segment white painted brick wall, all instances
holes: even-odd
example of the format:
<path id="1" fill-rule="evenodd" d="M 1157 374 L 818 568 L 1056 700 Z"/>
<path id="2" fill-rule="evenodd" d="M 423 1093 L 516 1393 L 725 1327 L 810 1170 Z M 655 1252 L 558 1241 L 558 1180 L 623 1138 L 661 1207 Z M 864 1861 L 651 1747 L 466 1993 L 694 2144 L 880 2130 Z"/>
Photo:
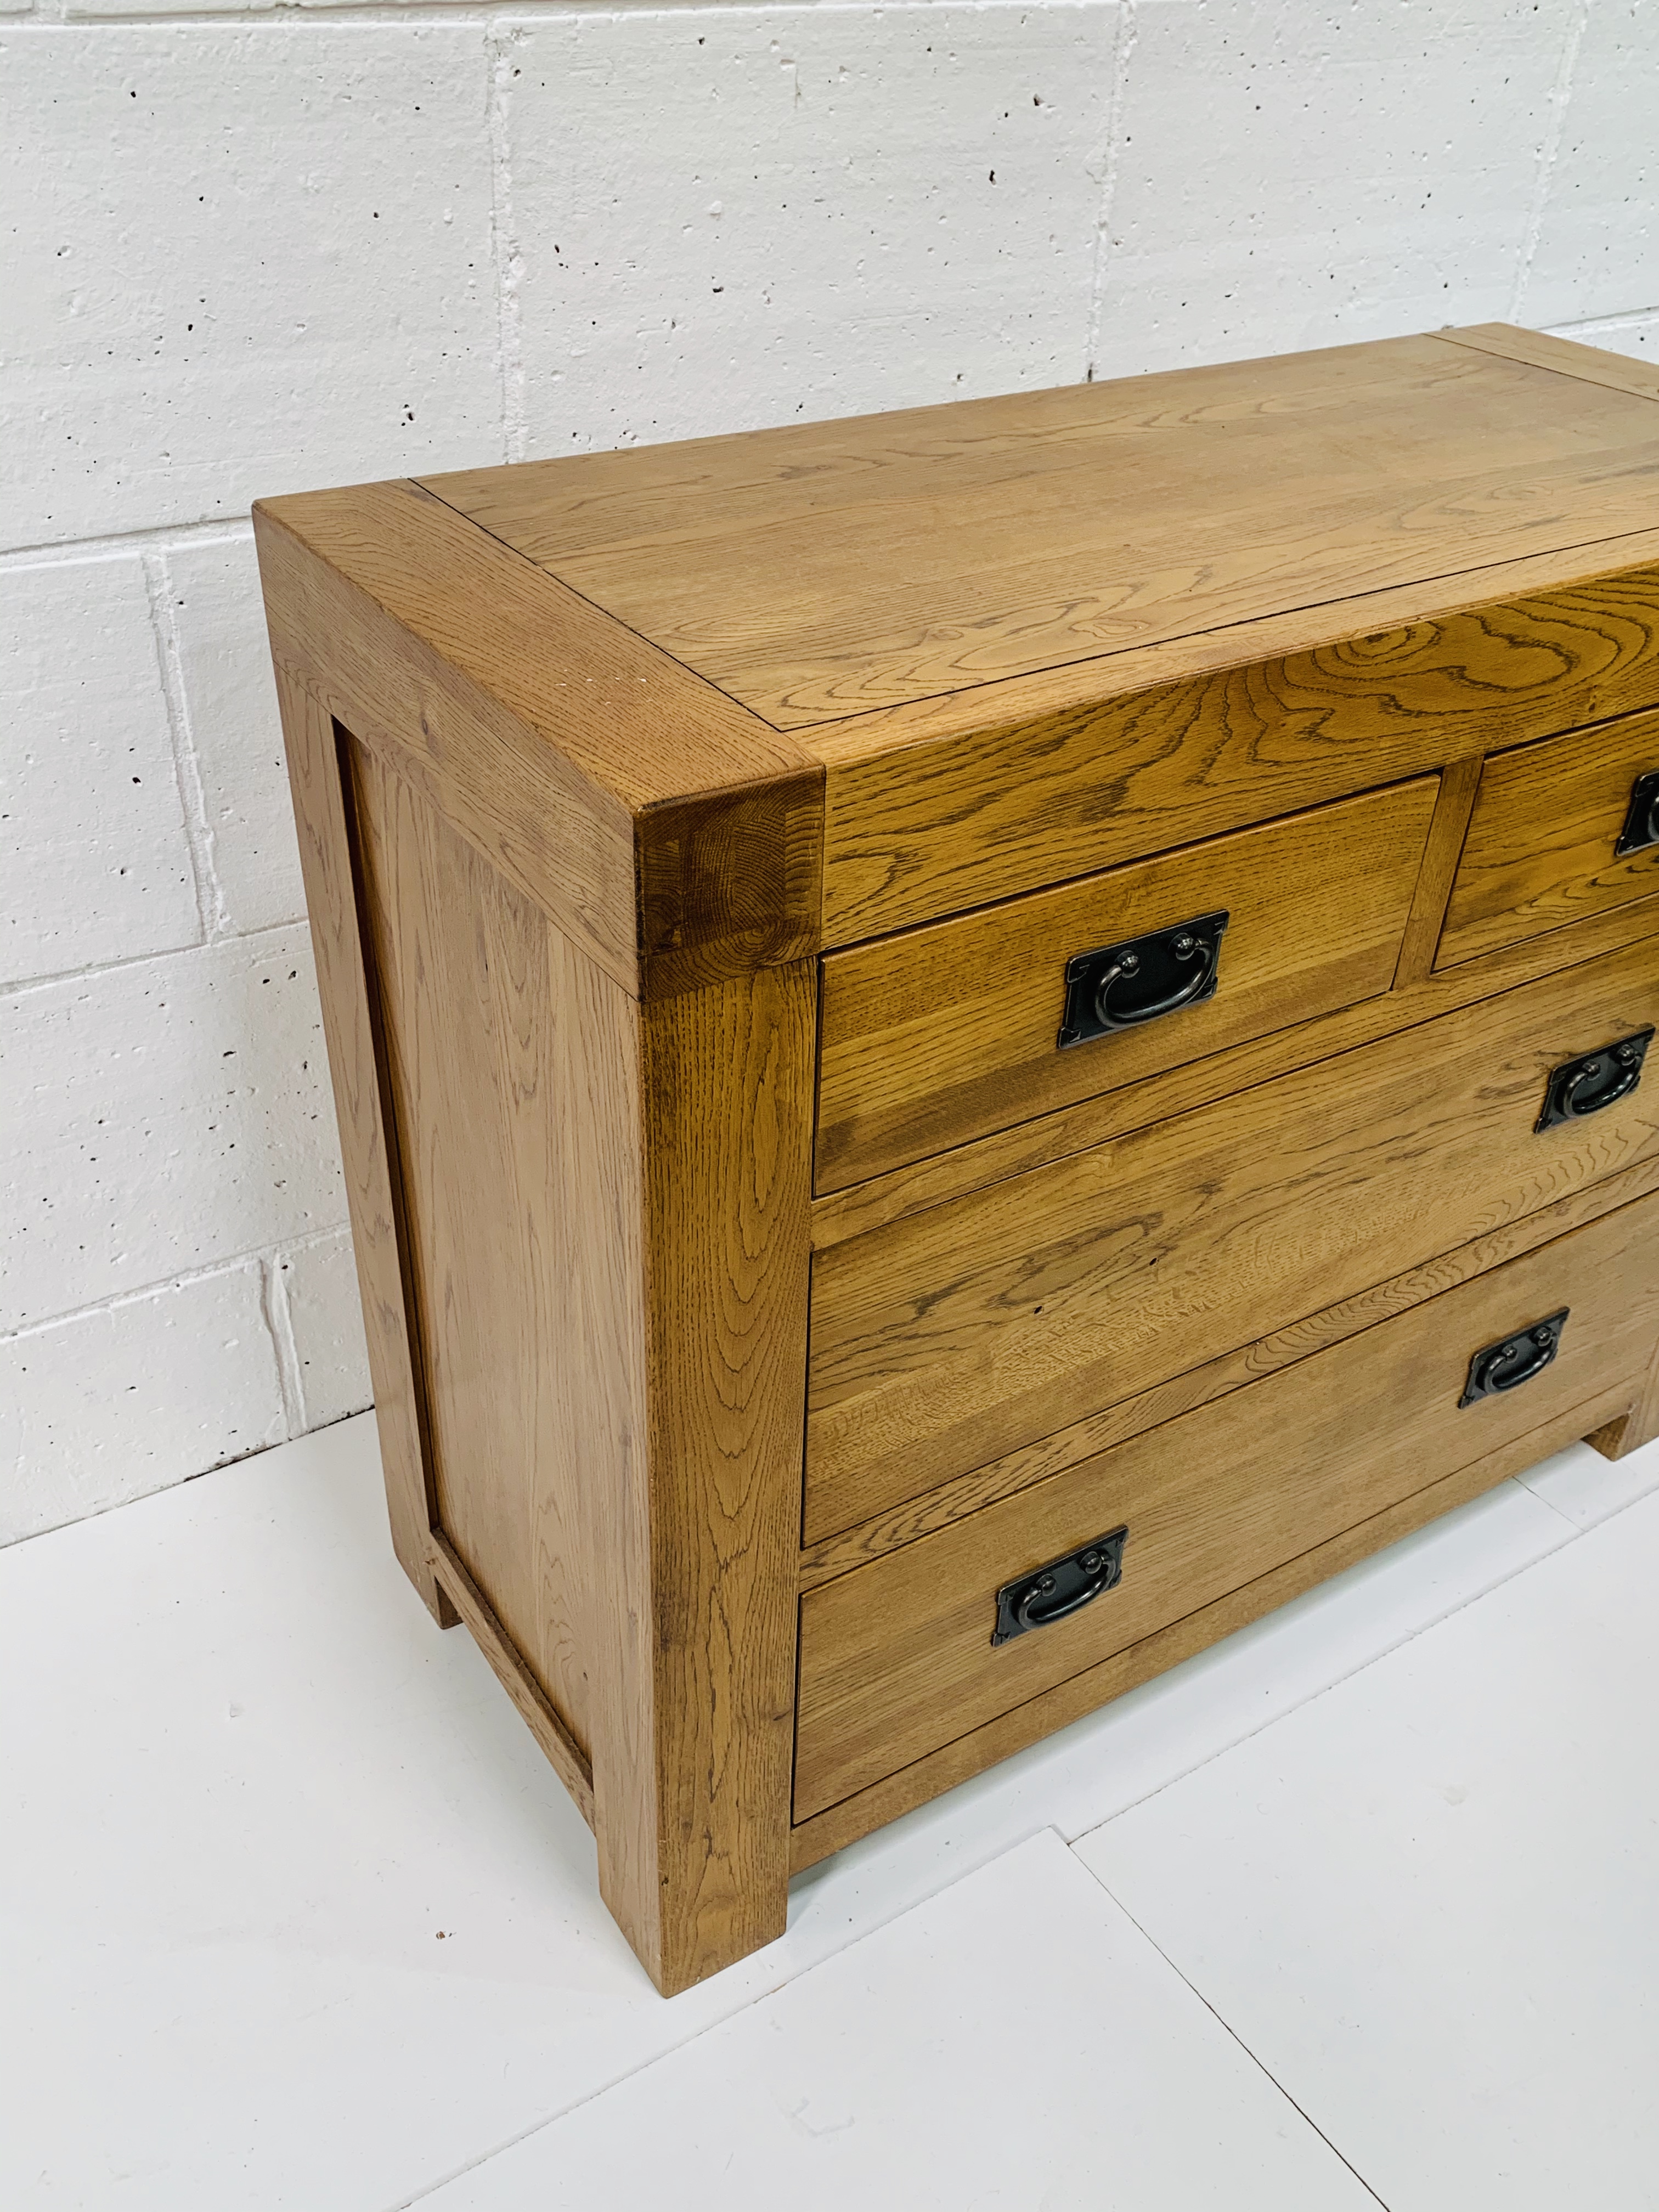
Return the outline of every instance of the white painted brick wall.
<path id="1" fill-rule="evenodd" d="M 505 30 L 504 198 L 513 257 L 514 430 L 534 454 L 667 438 L 1073 381 L 1085 373 L 1098 186 L 1091 172 L 1107 136 L 1117 8 L 936 6 L 693 11 L 676 15 L 549 15 Z"/>
<path id="2" fill-rule="evenodd" d="M 0 805 L 4 896 L 0 979 L 8 982 L 100 965 L 196 943 L 199 933 L 198 902 L 143 558 L 131 554 L 10 569 L 0 591 L 0 743 L 4 746 Z"/>
<path id="3" fill-rule="evenodd" d="M 489 369 L 498 319 L 490 259 L 490 170 L 483 21 L 436 24 L 410 21 L 9 26 L 0 36 L 9 161 L 6 294 L 13 330 L 0 415 L 12 526 L 35 543 L 245 514 L 251 500 L 301 469 L 319 480 L 358 479 L 499 453 L 499 380 Z"/>
<path id="4" fill-rule="evenodd" d="M 1309 9 L 1267 0 L 1148 0 L 1136 9 L 1125 75 L 1095 355 L 1102 375 L 1346 342 L 1443 324 L 1508 319 L 1562 50 L 1580 0 L 1435 0 L 1435 4 Z"/>
<path id="5" fill-rule="evenodd" d="M 1659 0 L 1101 0 L 1099 4 L 567 8 L 178 0 L 0 0 L 0 120 L 10 158 L 0 258 L 0 1541 L 94 1511 L 361 1407 L 368 1395 L 355 1281 L 246 508 L 258 493 L 884 407 L 1502 316 L 1659 358 Z"/>
<path id="6" fill-rule="evenodd" d="M 279 719 L 271 681 L 257 565 L 251 533 L 240 530 L 233 537 L 167 546 L 152 554 L 161 652 L 175 689 L 191 823 L 197 835 L 212 933 L 257 931 L 290 921 L 305 912 L 299 853 L 287 781 Z"/>

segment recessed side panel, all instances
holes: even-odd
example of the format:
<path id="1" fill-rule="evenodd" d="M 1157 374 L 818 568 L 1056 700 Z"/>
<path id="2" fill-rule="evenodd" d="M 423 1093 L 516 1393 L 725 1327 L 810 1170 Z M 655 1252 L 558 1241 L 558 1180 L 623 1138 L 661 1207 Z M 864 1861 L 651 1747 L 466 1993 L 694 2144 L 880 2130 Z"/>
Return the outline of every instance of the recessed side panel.
<path id="1" fill-rule="evenodd" d="M 636 1364 L 608 1339 L 628 1325 L 626 1290 L 606 1281 L 619 1260 L 618 1230 L 638 1219 L 637 1190 L 611 1188 L 635 1170 L 634 1147 L 610 1145 L 617 1121 L 633 1115 L 637 1052 L 635 1006 L 376 755 L 360 746 L 352 757 L 362 872 L 396 1120 L 416 1304 L 415 1328 L 428 1401 L 438 1525 L 579 1747 L 592 1757 L 592 1587 L 581 1482 L 599 1486 L 628 1424 L 610 1400 Z"/>
<path id="2" fill-rule="evenodd" d="M 347 1191 L 393 1546 L 399 1562 L 441 1626 L 454 1625 L 455 1610 L 435 1577 L 430 1539 L 432 1510 L 421 1393 L 410 1338 L 395 1162 L 390 1155 L 391 1107 L 386 1091 L 361 920 L 349 804 L 348 744 L 319 686 L 273 624 L 276 676 Z"/>

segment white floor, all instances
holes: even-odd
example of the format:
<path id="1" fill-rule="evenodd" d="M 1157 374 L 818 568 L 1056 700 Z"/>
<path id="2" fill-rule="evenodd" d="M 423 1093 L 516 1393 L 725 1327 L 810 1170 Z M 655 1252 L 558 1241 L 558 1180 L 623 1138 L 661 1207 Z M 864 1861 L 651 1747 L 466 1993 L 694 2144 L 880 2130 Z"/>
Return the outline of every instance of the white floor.
<path id="1" fill-rule="evenodd" d="M 592 1841 L 463 1632 L 436 1632 L 390 1559 L 368 1418 L 0 1554 L 0 2205 L 170 2212 L 392 2212 L 880 2208 L 1111 2212 L 1480 2212 L 1485 2206 L 1655 2212 L 1659 2184 L 1659 1446 L 1614 1468 L 1579 1447 L 796 1882 L 783 1941 L 672 2003 L 657 1998 L 598 1903 Z"/>

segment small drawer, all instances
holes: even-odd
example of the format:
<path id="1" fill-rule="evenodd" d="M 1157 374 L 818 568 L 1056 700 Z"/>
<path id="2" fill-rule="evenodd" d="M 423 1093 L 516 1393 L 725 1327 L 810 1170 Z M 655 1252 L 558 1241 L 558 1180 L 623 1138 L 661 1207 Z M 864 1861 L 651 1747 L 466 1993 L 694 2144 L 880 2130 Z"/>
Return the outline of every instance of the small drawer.
<path id="1" fill-rule="evenodd" d="M 1431 776 L 1328 805 L 824 958 L 815 1170 L 817 1188 L 828 1192 L 975 1137 L 1387 990 L 1392 981 L 1439 781 Z M 1104 1008 L 1121 1025 L 1073 1043 L 1060 1042 L 1068 1013 L 1079 1008 L 1091 1027 L 1104 962 L 1068 985 L 1068 963 L 1127 945 L 1133 971 L 1108 986 Z M 1188 921 L 1209 921 L 1182 963 L 1160 945 Z"/>
<path id="2" fill-rule="evenodd" d="M 1435 969 L 1440 971 L 1659 891 L 1659 711 L 1640 713 L 1496 754 L 1486 762 L 1437 948 Z"/>
<path id="3" fill-rule="evenodd" d="M 1554 1126 L 1540 1127 L 1566 1063 L 1626 1045 L 1659 1022 L 1659 957 L 1653 939 L 871 1231 L 815 1255 L 811 1274 L 804 1527 L 811 1544 L 1472 1240 L 1659 1149 L 1659 1081 L 1627 1068 L 1583 1073 Z"/>
<path id="4" fill-rule="evenodd" d="M 1486 1455 L 1500 1450 L 1628 1379 L 1635 1400 L 1659 1324 L 1659 1197 L 1634 1204 L 1291 1367 L 1079 1463 L 1060 1474 L 805 1595 L 801 1606 L 795 1819 L 804 1820 Z M 1468 1403 L 1471 1380 L 1487 1388 Z"/>

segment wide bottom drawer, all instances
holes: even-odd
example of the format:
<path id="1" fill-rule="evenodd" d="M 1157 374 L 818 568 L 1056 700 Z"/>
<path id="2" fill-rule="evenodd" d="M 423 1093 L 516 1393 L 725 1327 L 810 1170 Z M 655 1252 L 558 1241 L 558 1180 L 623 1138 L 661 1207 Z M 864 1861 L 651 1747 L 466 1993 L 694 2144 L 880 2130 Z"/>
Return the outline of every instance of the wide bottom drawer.
<path id="1" fill-rule="evenodd" d="M 1659 1335 L 1659 1194 L 1634 1204 L 1277 1374 L 1083 1462 L 1044 1482 L 806 1594 L 802 1605 L 794 1818 L 803 1820 L 1290 1559 L 1629 1379 L 1634 1394 Z M 1055 1568 L 1052 1589 L 999 1601 L 999 1592 L 1094 1546 L 1097 1560 Z M 1487 1394 L 1463 1404 L 1476 1355 L 1515 1339 L 1514 1348 L 1494 1363 Z M 1109 1538 L 1121 1529 L 1121 1578 L 1111 1586 Z M 1531 1334 L 1565 1309 L 1568 1318 L 1542 1343 Z"/>

